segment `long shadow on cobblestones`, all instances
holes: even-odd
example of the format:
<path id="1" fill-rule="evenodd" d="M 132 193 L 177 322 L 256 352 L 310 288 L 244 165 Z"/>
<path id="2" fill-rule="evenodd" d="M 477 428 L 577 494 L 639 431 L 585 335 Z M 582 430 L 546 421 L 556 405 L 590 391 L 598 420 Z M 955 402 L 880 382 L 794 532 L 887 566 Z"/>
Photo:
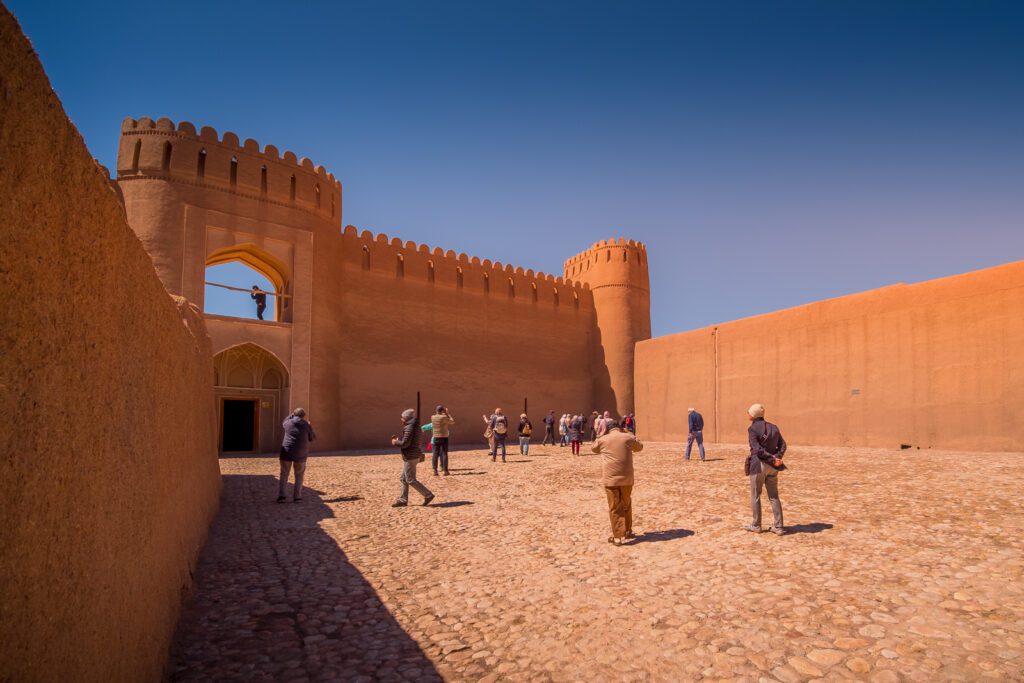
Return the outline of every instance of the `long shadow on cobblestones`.
<path id="1" fill-rule="evenodd" d="M 273 476 L 225 475 L 221 508 L 199 560 L 194 590 L 183 609 L 169 663 L 169 678 L 175 681 L 239 680 L 256 681 L 303 679 L 329 681 L 358 679 L 388 681 L 415 680 L 442 681 L 441 677 L 428 657 L 385 608 L 373 588 L 318 523 L 335 515 L 317 490 L 305 488 L 303 504 L 275 504 L 276 481 Z"/>
<path id="2" fill-rule="evenodd" d="M 679 539 L 694 535 L 695 531 L 680 528 L 668 530 L 647 532 L 639 536 L 628 545 L 633 545 L 641 543 L 666 541 Z"/>
<path id="3" fill-rule="evenodd" d="M 818 533 L 827 530 L 832 529 L 833 525 L 829 523 L 811 523 L 807 524 L 796 525 L 784 527 L 788 534 L 805 533 Z"/>

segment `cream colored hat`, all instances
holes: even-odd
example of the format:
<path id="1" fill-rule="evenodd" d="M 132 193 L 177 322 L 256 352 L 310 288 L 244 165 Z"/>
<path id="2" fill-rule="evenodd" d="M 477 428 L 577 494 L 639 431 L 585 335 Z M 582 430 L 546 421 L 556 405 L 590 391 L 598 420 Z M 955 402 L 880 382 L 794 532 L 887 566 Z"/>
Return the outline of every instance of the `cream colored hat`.
<path id="1" fill-rule="evenodd" d="M 695 408 L 693 407 L 689 407 L 688 410 L 688 412 L 695 412 Z"/>
<path id="2" fill-rule="evenodd" d="M 759 403 L 755 403 L 748 408 L 748 413 L 751 417 L 758 418 L 763 418 L 765 415 L 765 409 L 764 405 Z"/>

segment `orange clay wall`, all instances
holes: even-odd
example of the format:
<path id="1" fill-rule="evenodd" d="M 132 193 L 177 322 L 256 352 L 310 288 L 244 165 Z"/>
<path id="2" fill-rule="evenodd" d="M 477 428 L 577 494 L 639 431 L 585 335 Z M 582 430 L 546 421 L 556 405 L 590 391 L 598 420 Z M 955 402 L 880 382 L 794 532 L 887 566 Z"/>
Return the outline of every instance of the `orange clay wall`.
<path id="1" fill-rule="evenodd" d="M 349 225 L 340 240 L 340 288 L 326 294 L 340 312 L 339 339 L 342 360 L 336 413 L 328 407 L 322 420 L 338 419 L 341 429 L 339 444 L 342 448 L 387 447 L 387 439 L 396 429 L 401 409 L 414 406 L 416 390 L 421 390 L 425 418 L 437 403 L 444 403 L 459 422 L 451 435 L 453 444 L 481 444 L 482 415 L 500 406 L 513 418 L 521 413 L 524 396 L 529 402 L 529 413 L 537 428 L 537 439 L 542 438 L 541 418 L 547 412 L 590 411 L 594 384 L 589 367 L 594 325 L 594 301 L 588 289 L 555 277 L 489 261 L 363 232 Z"/>
<path id="2" fill-rule="evenodd" d="M 183 591 L 188 589 L 195 560 L 217 506 L 220 487 L 210 384 L 212 356 L 201 316 L 184 301 L 167 296 L 150 259 L 128 225 L 114 189 L 64 113 L 33 50 L 9 12 L 0 5 L 0 283 L 5 296 L 0 311 L 0 447 L 3 465 L 0 493 L 0 679 L 14 681 L 153 681 L 161 678 Z"/>
<path id="3" fill-rule="evenodd" d="M 640 431 L 648 439 L 675 441 L 686 439 L 686 408 L 694 406 L 705 416 L 705 438 L 726 442 L 746 442 L 746 410 L 754 401 L 766 404 L 769 420 L 778 423 L 790 443 L 818 445 L 855 445 L 894 448 L 906 443 L 913 447 L 989 451 L 1020 451 L 1024 442 L 1024 352 L 1024 261 L 913 285 L 898 285 L 643 342 L 637 345 L 636 386 Z"/>

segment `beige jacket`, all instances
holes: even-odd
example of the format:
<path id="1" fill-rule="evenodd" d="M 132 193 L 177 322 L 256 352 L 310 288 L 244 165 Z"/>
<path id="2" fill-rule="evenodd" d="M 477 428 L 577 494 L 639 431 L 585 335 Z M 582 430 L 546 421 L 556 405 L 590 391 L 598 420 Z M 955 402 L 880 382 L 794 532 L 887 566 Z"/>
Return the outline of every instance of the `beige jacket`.
<path id="1" fill-rule="evenodd" d="M 622 486 L 632 486 L 634 482 L 633 453 L 642 450 L 643 446 L 632 433 L 626 432 L 614 427 L 606 434 L 597 440 L 592 447 L 592 453 L 603 455 L 603 483 L 605 487 Z"/>
<path id="2" fill-rule="evenodd" d="M 431 416 L 432 432 L 432 438 L 449 438 L 450 425 L 454 424 L 454 420 L 450 415 L 438 413 Z"/>

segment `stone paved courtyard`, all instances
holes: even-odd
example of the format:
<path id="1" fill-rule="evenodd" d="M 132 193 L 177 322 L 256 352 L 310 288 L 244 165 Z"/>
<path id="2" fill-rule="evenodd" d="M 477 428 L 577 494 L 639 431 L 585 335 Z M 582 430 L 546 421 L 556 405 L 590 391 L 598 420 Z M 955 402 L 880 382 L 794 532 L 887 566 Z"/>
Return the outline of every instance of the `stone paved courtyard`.
<path id="1" fill-rule="evenodd" d="M 435 478 L 421 465 L 421 479 L 438 494 L 433 506 L 392 509 L 400 466 L 399 455 L 315 457 L 308 462 L 306 503 L 275 505 L 277 462 L 274 458 L 222 459 L 225 489 L 222 508 L 196 571 L 196 589 L 186 606 L 172 656 L 171 677 L 177 680 L 571 680 L 598 681 L 723 679 L 792 681 L 853 679 L 874 681 L 1019 680 L 1024 676 L 1024 455 L 793 447 L 780 488 L 790 535 L 750 534 L 740 528 L 748 520 L 742 446 L 711 447 L 708 463 L 683 462 L 675 445 L 654 444 L 638 455 L 634 498 L 636 541 L 620 548 L 607 544 L 608 524 L 597 456 L 573 458 L 565 448 L 534 446 L 529 456 L 494 464 L 479 450 L 452 453 L 453 477 Z"/>

